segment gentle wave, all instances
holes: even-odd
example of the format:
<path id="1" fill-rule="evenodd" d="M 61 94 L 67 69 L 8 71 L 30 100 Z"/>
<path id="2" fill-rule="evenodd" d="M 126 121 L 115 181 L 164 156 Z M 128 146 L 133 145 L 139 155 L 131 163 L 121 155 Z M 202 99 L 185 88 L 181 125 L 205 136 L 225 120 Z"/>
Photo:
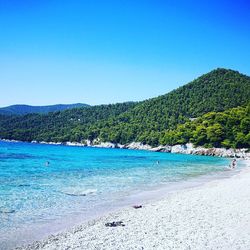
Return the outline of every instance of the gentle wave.
<path id="1" fill-rule="evenodd" d="M 23 154 L 13 153 L 9 154 L 3 153 L 5 154 L 0 154 L 0 158 L 1 160 L 8 159 L 30 159 L 37 158 L 39 157 L 28 154 Z"/>
<path id="2" fill-rule="evenodd" d="M 77 188 L 69 188 L 71 189 L 62 190 L 61 193 L 72 196 L 85 196 L 90 194 L 94 194 L 98 191 L 95 189 L 88 189 L 84 190 Z"/>
<path id="3" fill-rule="evenodd" d="M 0 208 L 0 213 L 4 214 L 8 214 L 15 213 L 15 210 L 13 209 L 4 208 Z"/>

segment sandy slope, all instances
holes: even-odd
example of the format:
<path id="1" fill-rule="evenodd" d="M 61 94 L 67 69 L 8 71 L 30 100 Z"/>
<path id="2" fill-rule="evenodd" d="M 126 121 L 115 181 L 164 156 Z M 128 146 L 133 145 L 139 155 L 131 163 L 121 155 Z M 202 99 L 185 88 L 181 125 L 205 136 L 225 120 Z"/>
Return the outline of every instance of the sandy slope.
<path id="1" fill-rule="evenodd" d="M 101 218 L 84 225 L 78 227 L 66 233 L 53 236 L 46 240 L 41 242 L 37 242 L 29 246 L 25 249 L 105 249 L 192 249 L 250 249 L 250 170 L 247 168 L 240 173 L 228 179 L 223 179 L 212 181 L 200 187 L 180 191 L 170 194 L 165 199 L 149 204 L 145 204 L 141 209 L 128 208 Z M 126 225 L 112 228 L 105 226 L 105 222 L 122 221 Z"/>

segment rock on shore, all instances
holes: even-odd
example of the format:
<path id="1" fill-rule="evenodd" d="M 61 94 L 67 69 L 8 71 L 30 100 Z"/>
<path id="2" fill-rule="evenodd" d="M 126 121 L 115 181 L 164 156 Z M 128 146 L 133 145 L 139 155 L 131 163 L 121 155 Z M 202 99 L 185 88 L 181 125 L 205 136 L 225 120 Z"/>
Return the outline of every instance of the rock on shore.
<path id="1" fill-rule="evenodd" d="M 249 159 L 250 157 L 250 153 L 246 151 L 249 149 L 235 149 L 215 148 L 210 148 L 198 147 L 194 147 L 193 144 L 189 143 L 188 144 L 182 145 L 178 145 L 172 146 L 171 151 L 171 153 L 194 154 L 195 155 L 218 156 L 221 157 L 233 157 Z"/>

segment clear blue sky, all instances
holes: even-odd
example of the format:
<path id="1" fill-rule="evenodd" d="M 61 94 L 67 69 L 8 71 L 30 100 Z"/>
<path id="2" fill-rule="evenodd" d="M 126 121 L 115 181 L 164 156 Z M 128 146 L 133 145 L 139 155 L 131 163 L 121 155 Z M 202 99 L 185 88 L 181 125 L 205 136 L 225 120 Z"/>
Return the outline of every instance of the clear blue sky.
<path id="1" fill-rule="evenodd" d="M 92 104 L 112 103 L 127 101 L 141 100 L 163 94 L 217 67 L 232 68 L 250 76 L 250 0 L 195 1 L 145 0 L 114 0 L 110 1 L 100 0 L 65 1 L 61 0 L 25 1 L 0 0 L 0 88 L 1 92 L 0 107 L 20 103 L 35 105 L 82 102 Z"/>

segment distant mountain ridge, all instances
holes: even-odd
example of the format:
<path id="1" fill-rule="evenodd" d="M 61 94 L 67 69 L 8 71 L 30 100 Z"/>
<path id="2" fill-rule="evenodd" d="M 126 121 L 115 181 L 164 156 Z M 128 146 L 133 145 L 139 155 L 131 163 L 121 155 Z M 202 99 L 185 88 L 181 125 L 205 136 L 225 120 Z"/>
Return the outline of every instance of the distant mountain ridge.
<path id="1" fill-rule="evenodd" d="M 91 105 L 80 103 L 76 103 L 74 104 L 60 104 L 41 106 L 36 106 L 21 104 L 13 105 L 1 108 L 0 109 L 0 114 L 5 115 L 23 115 L 32 113 L 36 113 L 45 114 L 51 112 L 62 111 L 68 109 L 86 107 Z"/>

